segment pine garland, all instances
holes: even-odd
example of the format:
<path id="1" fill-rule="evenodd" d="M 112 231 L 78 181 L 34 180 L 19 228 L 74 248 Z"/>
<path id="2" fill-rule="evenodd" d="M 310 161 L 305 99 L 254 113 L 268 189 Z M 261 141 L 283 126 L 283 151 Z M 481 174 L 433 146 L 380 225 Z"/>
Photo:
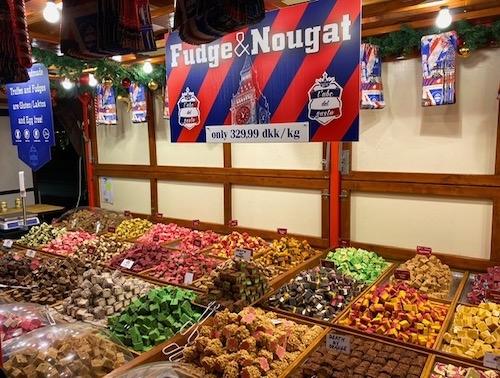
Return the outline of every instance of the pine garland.
<path id="1" fill-rule="evenodd" d="M 422 29 L 416 30 L 406 25 L 401 26 L 401 30 L 378 37 L 369 37 L 363 40 L 363 42 L 374 44 L 380 47 L 380 54 L 382 58 L 393 57 L 401 57 L 410 56 L 416 52 L 420 51 L 421 39 L 424 35 L 436 34 L 445 31 L 454 30 L 457 32 L 460 42 L 464 44 L 469 48 L 471 52 L 481 48 L 500 44 L 500 19 L 490 24 L 480 24 L 474 25 L 467 21 L 460 20 L 454 23 L 448 28 L 444 30 L 439 29 L 435 27 L 426 29 Z"/>

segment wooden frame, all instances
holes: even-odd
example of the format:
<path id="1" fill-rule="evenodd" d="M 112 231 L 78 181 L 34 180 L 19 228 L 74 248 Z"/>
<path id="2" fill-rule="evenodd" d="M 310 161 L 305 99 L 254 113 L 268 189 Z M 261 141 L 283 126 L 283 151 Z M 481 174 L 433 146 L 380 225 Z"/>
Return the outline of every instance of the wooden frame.
<path id="1" fill-rule="evenodd" d="M 93 206 L 99 206 L 99 177 L 108 177 L 145 179 L 150 181 L 151 195 L 151 214 L 133 214 L 142 217 L 155 216 L 158 212 L 158 180 L 165 180 L 182 182 L 213 183 L 223 184 L 224 194 L 224 224 L 207 223 L 201 220 L 199 229 L 210 229 L 218 232 L 229 233 L 234 230 L 264 237 L 270 239 L 282 237 L 276 231 L 256 229 L 244 227 L 230 227 L 229 223 L 232 219 L 232 185 L 242 185 L 254 187 L 267 187 L 310 190 L 320 192 L 322 197 L 321 206 L 321 237 L 293 234 L 289 235 L 306 239 L 315 247 L 326 248 L 330 246 L 330 210 L 329 191 L 331 186 L 329 169 L 327 164 L 323 164 L 323 170 L 254 169 L 240 168 L 232 168 L 231 144 L 223 144 L 223 167 L 192 167 L 162 166 L 158 165 L 157 158 L 154 108 L 155 104 L 153 93 L 148 90 L 147 101 L 148 116 L 147 121 L 150 165 L 98 164 L 98 153 L 95 114 L 90 118 L 90 132 L 92 156 L 91 161 L 94 166 L 94 182 L 93 189 L 96 202 Z M 166 217 L 156 221 L 167 222 L 174 222 L 180 225 L 192 227 L 192 219 L 178 219 Z M 323 153 L 323 160 L 328 160 L 326 144 L 324 144 Z"/>
<path id="2" fill-rule="evenodd" d="M 341 240 L 351 240 L 350 223 L 351 219 L 350 198 L 351 192 L 404 194 L 405 195 L 484 199 L 491 200 L 493 205 L 492 224 L 491 251 L 489 259 L 468 258 L 447 253 L 443 254 L 439 252 L 435 254 L 446 263 L 455 268 L 478 271 L 484 270 L 489 266 L 500 264 L 500 106 L 498 112 L 498 125 L 495 163 L 495 172 L 491 175 L 407 173 L 385 172 L 373 172 L 353 171 L 341 177 Z M 415 254 L 414 250 L 384 245 L 351 241 L 352 245 L 358 247 L 376 251 L 385 257 L 395 259 L 405 259 L 410 258 Z M 352 144 L 348 143 L 343 148 L 349 152 L 350 163 L 352 161 Z"/>

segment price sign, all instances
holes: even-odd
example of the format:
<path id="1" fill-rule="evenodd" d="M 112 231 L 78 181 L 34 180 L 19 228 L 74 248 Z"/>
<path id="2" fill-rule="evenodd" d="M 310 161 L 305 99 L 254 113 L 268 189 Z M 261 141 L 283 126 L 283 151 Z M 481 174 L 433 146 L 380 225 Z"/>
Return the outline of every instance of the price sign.
<path id="1" fill-rule="evenodd" d="M 200 221 L 197 219 L 196 219 L 192 221 L 193 227 L 198 227 L 200 225 Z"/>
<path id="2" fill-rule="evenodd" d="M 341 239 L 340 242 L 340 247 L 345 248 L 350 246 L 350 242 L 349 240 Z"/>
<path id="3" fill-rule="evenodd" d="M 202 244 L 202 243 L 201 239 L 196 239 L 193 241 L 193 245 L 199 248 L 201 248 Z"/>
<path id="4" fill-rule="evenodd" d="M 26 256 L 30 258 L 34 258 L 36 255 L 36 251 L 28 249 L 26 252 Z"/>
<path id="5" fill-rule="evenodd" d="M 287 229 L 285 228 L 278 228 L 277 231 L 278 234 L 281 235 L 287 235 Z"/>
<path id="6" fill-rule="evenodd" d="M 238 225 L 238 221 L 236 220 L 230 220 L 229 222 L 229 226 L 232 227 L 237 227 Z"/>
<path id="7" fill-rule="evenodd" d="M 74 219 L 71 224 L 71 228 L 74 229 L 77 223 L 77 221 L 78 220 Z"/>
<path id="8" fill-rule="evenodd" d="M 163 218 L 163 213 L 156 213 L 156 218 L 160 219 Z"/>
<path id="9" fill-rule="evenodd" d="M 115 227 L 111 226 L 109 227 L 108 228 L 108 232 L 113 233 L 115 233 L 116 229 Z"/>
<path id="10" fill-rule="evenodd" d="M 134 261 L 128 259 L 124 259 L 120 265 L 123 268 L 127 269 L 131 269 L 134 264 Z"/>
<path id="11" fill-rule="evenodd" d="M 96 224 L 96 229 L 95 233 L 98 234 L 101 228 L 101 224 L 99 220 Z"/>
<path id="12" fill-rule="evenodd" d="M 159 239 L 159 235 L 155 235 L 154 234 L 153 239 L 154 242 L 158 242 L 160 238 Z"/>
<path id="13" fill-rule="evenodd" d="M 194 276 L 195 275 L 191 272 L 186 272 L 185 276 L 184 277 L 184 283 L 185 285 L 189 285 L 193 282 Z"/>
<path id="14" fill-rule="evenodd" d="M 274 325 L 278 325 L 282 323 L 283 321 L 280 319 L 271 319 L 272 324 Z"/>
<path id="15" fill-rule="evenodd" d="M 321 260 L 321 266 L 326 267 L 324 268 L 336 269 L 336 266 L 334 261 L 325 260 Z"/>
<path id="16" fill-rule="evenodd" d="M 243 260 L 247 261 L 251 260 L 252 254 L 252 250 L 250 249 L 246 249 L 240 248 L 235 250 L 235 257 Z"/>
<path id="17" fill-rule="evenodd" d="M 336 333 L 329 333 L 327 336 L 326 340 L 326 344 L 327 348 L 331 349 L 348 354 L 350 354 L 351 350 L 351 336 L 335 334 Z"/>
<path id="18" fill-rule="evenodd" d="M 416 248 L 417 254 L 428 256 L 430 256 L 432 253 L 432 248 L 428 247 L 421 246 L 417 246 L 417 250 Z"/>
<path id="19" fill-rule="evenodd" d="M 410 280 L 410 272 L 409 270 L 401 269 L 396 269 L 394 272 L 394 277 L 399 280 L 403 280 L 406 281 Z"/>
<path id="20" fill-rule="evenodd" d="M 495 303 L 500 304 L 500 290 L 487 289 L 485 294 L 485 298 L 490 301 Z"/>
<path id="21" fill-rule="evenodd" d="M 8 239 L 4 239 L 6 240 L 3 240 L 3 247 L 6 248 L 10 249 L 11 248 L 13 244 L 13 240 Z"/>
<path id="22" fill-rule="evenodd" d="M 125 210 L 124 212 L 124 216 L 127 217 L 131 217 L 131 212 L 129 210 Z"/>
<path id="23" fill-rule="evenodd" d="M 488 368 L 498 370 L 500 370 L 500 356 L 490 352 L 486 353 L 483 360 L 483 365 Z"/>

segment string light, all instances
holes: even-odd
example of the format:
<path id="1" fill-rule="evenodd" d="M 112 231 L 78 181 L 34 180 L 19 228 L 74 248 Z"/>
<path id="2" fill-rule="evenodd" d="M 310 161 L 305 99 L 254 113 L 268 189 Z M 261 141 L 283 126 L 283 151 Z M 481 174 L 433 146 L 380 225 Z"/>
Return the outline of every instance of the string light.
<path id="1" fill-rule="evenodd" d="M 59 22 L 60 18 L 60 13 L 58 8 L 56 4 L 52 1 L 47 1 L 45 8 L 43 10 L 43 15 L 45 20 L 50 23 L 55 23 Z"/>
<path id="2" fill-rule="evenodd" d="M 74 87 L 74 83 L 67 78 L 65 78 L 61 83 L 62 87 L 66 90 L 69 90 L 73 88 Z"/>
<path id="3" fill-rule="evenodd" d="M 436 18 L 436 26 L 441 29 L 444 29 L 450 26 L 452 21 L 452 17 L 450 11 L 447 7 L 442 7 L 439 12 Z"/>
<path id="4" fill-rule="evenodd" d="M 151 74 L 153 71 L 153 67 L 151 63 L 147 61 L 143 64 L 143 68 L 144 73 L 149 74 Z"/>
<path id="5" fill-rule="evenodd" d="M 98 84 L 98 82 L 93 74 L 89 74 L 89 86 L 94 87 Z"/>

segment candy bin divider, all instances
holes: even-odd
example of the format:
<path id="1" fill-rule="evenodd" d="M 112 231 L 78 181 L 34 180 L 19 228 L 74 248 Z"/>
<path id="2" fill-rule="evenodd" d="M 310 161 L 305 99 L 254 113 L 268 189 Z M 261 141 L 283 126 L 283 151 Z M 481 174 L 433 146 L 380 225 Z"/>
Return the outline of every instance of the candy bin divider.
<path id="1" fill-rule="evenodd" d="M 177 238 L 170 241 L 165 241 L 167 242 L 160 243 L 161 246 L 168 249 L 179 250 L 178 247 L 179 244 L 182 240 L 182 238 Z"/>
<path id="2" fill-rule="evenodd" d="M 429 354 L 429 356 L 427 360 L 421 375 L 421 378 L 429 378 L 432 372 L 434 365 L 436 356 L 434 355 L 436 354 Z"/>
<path id="3" fill-rule="evenodd" d="M 231 258 L 228 258 L 211 254 L 210 252 L 212 251 L 213 247 L 214 246 L 210 246 L 200 250 L 199 253 L 205 254 L 204 255 L 208 258 L 210 258 L 221 261 L 222 262 L 229 260 Z"/>

